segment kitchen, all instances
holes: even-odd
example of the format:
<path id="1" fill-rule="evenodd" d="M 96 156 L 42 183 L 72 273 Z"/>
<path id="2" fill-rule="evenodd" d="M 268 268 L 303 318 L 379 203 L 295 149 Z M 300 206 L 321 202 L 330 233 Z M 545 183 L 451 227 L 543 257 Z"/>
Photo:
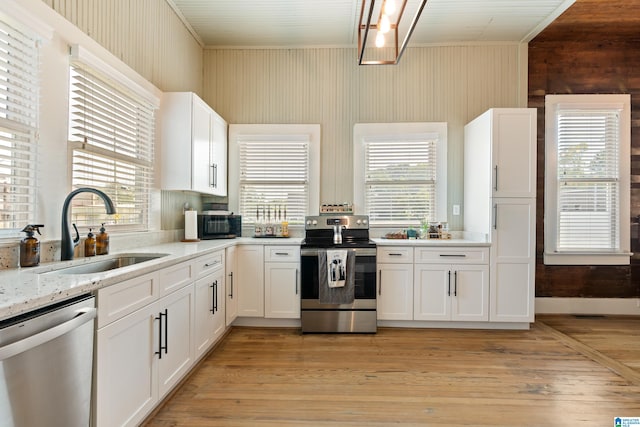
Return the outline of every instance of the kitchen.
<path id="1" fill-rule="evenodd" d="M 322 136 L 320 201 L 353 200 L 353 183 L 352 168 L 351 136 L 355 122 L 447 121 L 449 125 L 449 181 L 448 192 L 450 229 L 462 228 L 462 219 L 452 214 L 454 204 L 463 204 L 462 175 L 463 126 L 488 108 L 504 106 L 527 106 L 525 47 L 516 43 L 506 44 L 440 46 L 418 49 L 403 58 L 404 67 L 396 69 L 369 67 L 361 70 L 353 62 L 353 48 L 317 49 L 245 50 L 202 48 L 167 7 L 161 2 L 152 6 L 170 37 L 138 25 L 147 15 L 145 10 L 131 10 L 123 5 L 96 5 L 94 11 L 81 13 L 71 5 L 62 4 L 57 7 L 86 32 L 90 32 L 148 80 L 164 91 L 192 91 L 200 94 L 228 123 L 322 123 Z M 40 209 L 39 220 L 45 223 L 43 241 L 56 241 L 61 206 L 69 188 L 61 185 L 59 165 L 68 163 L 66 150 L 61 148 L 66 140 L 66 112 L 64 108 L 55 108 L 68 95 L 62 85 L 44 85 L 42 93 L 43 105 L 41 158 L 47 159 L 40 176 Z M 182 226 L 182 208 L 185 201 L 198 209 L 203 202 L 217 201 L 189 194 L 157 191 L 152 200 L 149 240 L 160 242 L 164 239 L 177 240 Z M 622 278 L 606 288 L 608 292 L 623 284 L 618 295 L 605 295 L 633 303 L 637 297 L 637 277 L 624 268 L 614 268 L 615 274 Z M 50 79 L 65 78 L 66 68 L 58 56 L 47 49 L 42 61 Z M 112 235 L 112 247 L 120 249 L 134 248 L 149 242 Z M 60 55 L 66 51 L 66 44 L 54 37 L 49 47 Z M 561 296 L 606 296 L 590 290 L 591 294 L 567 289 Z M 127 16 L 107 24 L 106 18 L 111 16 Z M 607 276 L 610 269 L 600 272 L 596 277 Z M 83 37 L 77 31 L 68 37 Z M 141 49 L 130 40 L 140 40 Z M 540 248 L 543 240 L 540 233 L 537 240 Z M 543 278 L 549 281 L 552 273 L 548 272 Z M 107 30 L 111 26 L 118 29 L 113 33 Z M 82 38 L 83 43 L 92 44 L 90 40 Z M 424 76 L 424 68 L 433 71 Z M 554 296 L 551 291 L 541 296 Z M 394 83 L 381 85 L 381 81 Z"/>

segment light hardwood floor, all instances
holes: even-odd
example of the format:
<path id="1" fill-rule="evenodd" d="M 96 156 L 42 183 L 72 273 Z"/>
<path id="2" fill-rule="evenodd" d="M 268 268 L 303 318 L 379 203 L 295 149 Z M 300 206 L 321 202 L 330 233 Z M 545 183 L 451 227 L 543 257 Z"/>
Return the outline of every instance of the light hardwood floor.
<path id="1" fill-rule="evenodd" d="M 161 409 L 147 422 L 146 427 L 253 426 L 596 426 L 612 426 L 615 416 L 640 416 L 640 318 L 577 318 L 569 316 L 541 317 L 530 331 L 514 331 L 381 328 L 376 335 L 302 335 L 295 329 L 235 328 Z"/>

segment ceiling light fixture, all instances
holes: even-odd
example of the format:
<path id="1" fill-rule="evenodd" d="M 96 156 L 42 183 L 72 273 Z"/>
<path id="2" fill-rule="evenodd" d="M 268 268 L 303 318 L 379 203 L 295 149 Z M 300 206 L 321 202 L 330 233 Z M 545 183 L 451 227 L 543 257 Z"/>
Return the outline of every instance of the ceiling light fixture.
<path id="1" fill-rule="evenodd" d="M 405 50 L 419 18 L 428 0 L 399 0 L 400 6 L 396 8 L 396 0 L 362 0 L 358 30 L 358 65 L 394 65 L 398 63 Z M 415 12 L 411 21 L 407 24 L 403 17 L 413 6 Z M 390 46 L 385 47 L 385 38 L 393 40 Z M 371 45 L 374 40 L 375 48 Z M 398 44 L 401 38 L 403 43 Z M 390 35 L 385 37 L 385 33 Z M 409 2 L 409 10 L 407 8 Z"/>

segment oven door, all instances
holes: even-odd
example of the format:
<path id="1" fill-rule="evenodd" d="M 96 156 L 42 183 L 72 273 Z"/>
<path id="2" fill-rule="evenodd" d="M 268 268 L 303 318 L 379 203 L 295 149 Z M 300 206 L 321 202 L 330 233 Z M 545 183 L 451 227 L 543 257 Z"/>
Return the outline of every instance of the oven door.
<path id="1" fill-rule="evenodd" d="M 347 250 L 355 252 L 355 265 L 354 302 L 350 304 L 319 304 L 319 268 L 318 253 L 323 249 L 302 247 L 301 252 L 301 310 L 309 309 L 316 310 L 376 309 L 376 248 L 351 248 Z"/>

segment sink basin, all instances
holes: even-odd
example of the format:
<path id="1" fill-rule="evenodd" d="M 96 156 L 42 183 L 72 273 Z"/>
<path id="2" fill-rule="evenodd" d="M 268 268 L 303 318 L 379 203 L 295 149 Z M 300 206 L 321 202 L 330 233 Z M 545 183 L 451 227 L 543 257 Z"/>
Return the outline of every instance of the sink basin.
<path id="1" fill-rule="evenodd" d="M 160 258 L 168 254 L 124 254 L 105 259 L 97 260 L 88 263 L 72 266 L 47 271 L 46 273 L 67 274 L 89 274 L 103 272 L 129 266 Z"/>

